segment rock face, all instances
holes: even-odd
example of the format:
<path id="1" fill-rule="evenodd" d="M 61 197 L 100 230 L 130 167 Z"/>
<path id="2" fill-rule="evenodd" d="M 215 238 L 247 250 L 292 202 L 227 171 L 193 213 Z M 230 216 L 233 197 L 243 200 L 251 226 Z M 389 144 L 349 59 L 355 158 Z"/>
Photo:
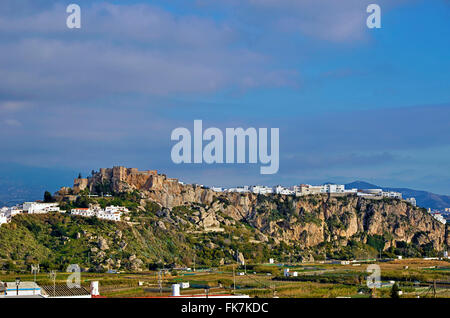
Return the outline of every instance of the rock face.
<path id="1" fill-rule="evenodd" d="M 243 255 L 240 251 L 239 253 L 236 253 L 236 261 L 240 262 L 238 263 L 242 265 L 246 264 L 245 263 L 245 260 Z"/>
<path id="2" fill-rule="evenodd" d="M 105 251 L 103 250 L 108 250 L 109 248 L 107 240 L 101 237 L 99 237 L 98 242 L 98 247 L 101 249 L 99 250 Z"/>
<path id="3" fill-rule="evenodd" d="M 321 195 L 298 197 L 279 195 L 258 195 L 250 193 L 220 193 L 195 185 L 186 185 L 162 175 L 153 170 L 143 171 L 121 167 L 115 167 L 111 169 L 101 169 L 85 182 L 77 181 L 78 188 L 83 184 L 92 191 L 107 186 L 114 192 L 120 192 L 138 190 L 144 202 L 156 202 L 164 209 L 157 215 L 170 221 L 170 210 L 175 207 L 196 204 L 201 206 L 196 212 L 188 215 L 188 220 L 194 224 L 205 229 L 228 225 L 241 221 L 257 229 L 258 239 L 264 243 L 271 239 L 277 242 L 296 243 L 306 247 L 312 247 L 324 242 L 338 242 L 344 246 L 352 239 L 365 243 L 370 236 L 383 236 L 385 240 L 384 250 L 401 242 L 432 246 L 435 250 L 442 251 L 450 242 L 447 228 L 421 208 L 414 207 L 403 201 L 392 199 L 379 200 L 363 198 L 352 195 L 340 196 Z M 163 229 L 166 227 L 163 222 L 157 222 L 158 226 Z"/>

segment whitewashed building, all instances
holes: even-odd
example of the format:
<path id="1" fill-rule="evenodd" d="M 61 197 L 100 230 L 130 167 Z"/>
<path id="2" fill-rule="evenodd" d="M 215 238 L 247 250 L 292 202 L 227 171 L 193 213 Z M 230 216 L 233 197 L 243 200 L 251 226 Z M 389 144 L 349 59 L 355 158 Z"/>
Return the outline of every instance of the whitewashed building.
<path id="1" fill-rule="evenodd" d="M 446 224 L 447 223 L 446 219 L 441 215 L 443 214 L 437 213 L 432 213 L 433 217 L 438 221 L 443 224 Z"/>
<path id="2" fill-rule="evenodd" d="M 250 187 L 251 192 L 257 194 L 268 194 L 273 193 L 273 189 L 269 187 L 265 186 L 257 185 Z"/>
<path id="3" fill-rule="evenodd" d="M 96 208 L 77 208 L 71 210 L 71 214 L 86 217 L 91 217 L 95 216 L 100 219 L 115 221 L 120 221 L 123 213 L 127 213 L 130 211 L 126 207 L 114 206 L 109 206 L 104 209 Z"/>
<path id="4" fill-rule="evenodd" d="M 0 225 L 8 222 L 8 219 L 5 213 L 3 212 L 1 212 L 0 215 Z"/>
<path id="5" fill-rule="evenodd" d="M 413 197 L 409 198 L 408 198 L 405 200 L 414 206 L 416 206 L 416 199 Z"/>
<path id="6" fill-rule="evenodd" d="M 24 213 L 33 214 L 39 214 L 53 212 L 60 212 L 59 204 L 57 203 L 51 203 L 31 202 L 25 202 L 23 205 L 23 211 Z"/>

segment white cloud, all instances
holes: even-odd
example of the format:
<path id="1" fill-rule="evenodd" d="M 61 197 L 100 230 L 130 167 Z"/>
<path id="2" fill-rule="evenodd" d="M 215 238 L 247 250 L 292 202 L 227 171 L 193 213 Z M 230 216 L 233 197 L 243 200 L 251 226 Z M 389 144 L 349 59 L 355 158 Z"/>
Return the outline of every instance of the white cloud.
<path id="1" fill-rule="evenodd" d="M 293 85 L 298 80 L 295 72 L 272 67 L 268 56 L 239 45 L 239 34 L 226 24 L 220 24 L 210 19 L 187 16 L 177 17 L 167 11 L 147 5 L 114 5 L 103 3 L 84 8 L 82 28 L 76 31 L 67 29 L 62 18 L 66 16 L 61 5 L 55 5 L 51 10 L 20 18 L 0 16 L 1 33 L 14 36 L 15 40 L 1 42 L 0 47 L 0 66 L 4 75 L 0 80 L 0 95 L 13 94 L 17 96 L 26 95 L 35 98 L 90 98 L 108 95 L 134 93 L 158 95 L 166 95 L 174 93 L 207 93 L 230 87 L 246 88 L 270 85 L 277 86 Z"/>

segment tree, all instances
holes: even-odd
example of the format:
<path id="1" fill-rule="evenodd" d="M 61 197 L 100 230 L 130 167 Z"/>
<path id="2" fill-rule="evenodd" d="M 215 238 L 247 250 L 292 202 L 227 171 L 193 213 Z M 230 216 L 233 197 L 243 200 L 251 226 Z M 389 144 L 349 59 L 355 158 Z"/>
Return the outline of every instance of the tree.
<path id="1" fill-rule="evenodd" d="M 400 298 L 399 293 L 400 290 L 398 285 L 397 282 L 395 282 L 391 289 L 390 296 L 392 298 Z"/>
<path id="2" fill-rule="evenodd" d="M 80 173 L 79 172 L 78 179 L 82 179 L 82 174 Z"/>
<path id="3" fill-rule="evenodd" d="M 49 191 L 45 191 L 44 196 L 44 202 L 47 203 L 51 203 L 55 201 L 53 197 Z"/>

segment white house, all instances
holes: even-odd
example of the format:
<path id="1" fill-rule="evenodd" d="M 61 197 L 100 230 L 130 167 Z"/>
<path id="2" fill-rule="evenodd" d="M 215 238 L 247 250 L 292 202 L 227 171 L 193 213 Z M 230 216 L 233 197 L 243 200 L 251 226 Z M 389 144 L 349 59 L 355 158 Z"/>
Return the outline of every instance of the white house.
<path id="1" fill-rule="evenodd" d="M 95 216 L 101 219 L 109 220 L 114 221 L 120 221 L 123 213 L 128 213 L 129 211 L 127 208 L 118 206 L 110 206 L 105 208 L 105 210 L 100 209 L 96 208 L 97 209 L 91 208 L 79 208 L 73 209 L 71 210 L 71 214 L 86 217 L 91 217 Z"/>
<path id="2" fill-rule="evenodd" d="M 408 198 L 405 200 L 414 206 L 416 206 L 416 199 L 413 197 L 409 198 Z"/>
<path id="3" fill-rule="evenodd" d="M 122 213 L 123 212 L 112 212 L 114 213 L 104 211 L 101 211 L 97 212 L 97 217 L 100 219 L 104 219 L 114 221 L 120 221 Z"/>
<path id="4" fill-rule="evenodd" d="M 87 217 L 91 217 L 95 215 L 96 215 L 96 211 L 93 210 L 88 208 L 76 208 L 71 210 L 71 214 L 76 215 Z"/>
<path id="5" fill-rule="evenodd" d="M 272 188 L 266 186 L 256 185 L 250 187 L 251 192 L 255 193 L 256 194 L 269 194 L 273 192 Z"/>
<path id="6" fill-rule="evenodd" d="M 0 213 L 0 225 L 4 223 L 7 223 L 8 221 L 8 219 L 5 213 L 1 212 L 3 213 Z"/>
<path id="7" fill-rule="evenodd" d="M 116 206 L 109 206 L 105 208 L 105 212 L 108 213 L 117 213 L 115 212 L 129 213 L 129 211 L 126 207 Z"/>
<path id="8" fill-rule="evenodd" d="M 390 191 L 390 192 L 383 191 L 382 194 L 383 197 L 399 199 L 402 199 L 402 194 L 399 192 L 394 192 Z"/>
<path id="9" fill-rule="evenodd" d="M 23 205 L 23 210 L 25 213 L 32 214 L 36 214 L 52 212 L 58 212 L 60 211 L 59 204 L 57 203 L 51 203 L 31 202 L 25 202 Z"/>

